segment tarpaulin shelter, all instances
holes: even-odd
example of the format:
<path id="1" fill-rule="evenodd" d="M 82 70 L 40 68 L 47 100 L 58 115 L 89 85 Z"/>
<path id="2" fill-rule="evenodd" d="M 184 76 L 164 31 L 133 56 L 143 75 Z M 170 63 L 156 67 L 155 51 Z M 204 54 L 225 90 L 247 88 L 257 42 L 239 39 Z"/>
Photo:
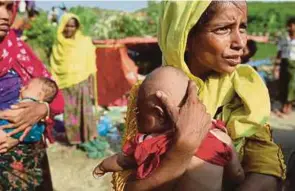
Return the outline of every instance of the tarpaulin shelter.
<path id="1" fill-rule="evenodd" d="M 148 38 L 132 37 L 128 38 L 116 40 L 94 40 L 93 42 L 97 47 L 96 51 L 97 59 L 96 57 L 97 73 L 97 90 L 98 104 L 103 106 L 107 106 L 111 104 L 116 100 L 126 94 L 136 82 L 138 78 L 138 68 L 133 60 L 129 57 L 128 52 L 128 47 L 140 44 L 157 44 L 157 38 Z"/>

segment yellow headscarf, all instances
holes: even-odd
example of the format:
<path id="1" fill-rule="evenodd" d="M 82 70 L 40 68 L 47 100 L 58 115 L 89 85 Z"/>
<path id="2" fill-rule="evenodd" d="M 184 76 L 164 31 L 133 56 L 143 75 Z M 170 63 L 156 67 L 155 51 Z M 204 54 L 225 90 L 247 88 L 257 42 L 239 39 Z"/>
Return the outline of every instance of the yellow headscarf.
<path id="1" fill-rule="evenodd" d="M 244 166 L 245 172 L 254 172 L 266 174 L 270 174 L 275 176 L 284 177 L 285 169 L 283 162 L 281 150 L 273 143 L 271 139 L 269 126 L 266 124 L 270 114 L 270 102 L 267 88 L 262 80 L 251 66 L 241 65 L 231 74 L 216 74 L 211 76 L 205 81 L 203 81 L 192 74 L 184 61 L 184 56 L 189 32 L 209 5 L 211 1 L 163 1 L 162 13 L 160 17 L 158 32 L 158 39 L 161 50 L 163 54 L 163 64 L 173 66 L 182 70 L 188 75 L 190 79 L 194 80 L 199 88 L 199 96 L 209 113 L 219 119 L 222 119 L 226 124 L 229 134 L 234 142 L 237 150 L 240 154 L 240 159 L 247 160 Z M 132 89 L 127 113 L 125 134 L 123 139 L 123 143 L 134 136 L 137 131 L 135 110 L 137 93 L 140 83 Z M 113 181 L 114 189 L 118 191 L 123 191 L 128 175 L 132 172 L 128 171 L 113 174 Z M 221 107 L 221 114 L 216 116 L 216 112 Z"/>
<path id="2" fill-rule="evenodd" d="M 256 133 L 258 129 L 262 128 L 268 120 L 270 113 L 270 103 L 267 89 L 260 77 L 250 66 L 242 65 L 237 68 L 232 74 L 226 75 L 217 74 L 209 77 L 205 82 L 191 74 L 184 60 L 184 55 L 186 47 L 188 35 L 193 26 L 197 23 L 201 15 L 209 5 L 211 1 L 165 1 L 159 25 L 158 38 L 160 47 L 162 51 L 164 64 L 179 68 L 185 72 L 191 79 L 195 81 L 200 89 L 199 95 L 206 107 L 208 112 L 214 117 L 218 108 L 222 106 L 222 116 L 219 117 L 226 122 L 229 133 L 237 145 L 238 149 L 241 149 L 238 145 L 243 137 L 249 137 Z"/>
<path id="3" fill-rule="evenodd" d="M 78 16 L 70 13 L 64 14 L 58 27 L 57 34 L 57 38 L 53 46 L 52 50 L 52 54 L 50 58 L 51 72 L 54 78 L 58 84 L 61 89 L 66 88 L 79 83 L 88 78 L 90 74 L 96 73 L 96 62 L 95 47 L 92 42 L 91 38 L 83 35 L 80 28 L 78 28 L 73 39 L 68 39 L 64 37 L 63 32 L 65 27 L 67 23 L 71 18 L 76 18 L 80 24 Z"/>

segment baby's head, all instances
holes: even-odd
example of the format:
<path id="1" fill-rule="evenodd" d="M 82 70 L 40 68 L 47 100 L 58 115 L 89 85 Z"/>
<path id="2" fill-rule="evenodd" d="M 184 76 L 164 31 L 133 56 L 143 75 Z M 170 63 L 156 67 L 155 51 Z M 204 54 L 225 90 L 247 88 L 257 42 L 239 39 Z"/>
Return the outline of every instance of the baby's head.
<path id="1" fill-rule="evenodd" d="M 52 102 L 56 95 L 58 91 L 58 87 L 55 81 L 54 81 L 49 78 L 41 77 L 37 77 L 39 78 L 34 78 L 25 86 L 21 89 L 20 93 L 20 97 L 21 99 L 28 98 L 32 98 L 36 100 L 41 101 L 48 102 L 48 103 Z"/>
<path id="2" fill-rule="evenodd" d="M 137 107 L 138 111 L 137 116 L 138 130 L 142 133 L 160 133 L 165 131 L 171 128 L 170 120 L 163 106 L 159 100 L 156 96 L 156 92 L 159 90 L 163 92 L 172 100 L 174 105 L 180 106 L 183 102 L 186 95 L 188 84 L 189 78 L 185 74 L 185 73 L 178 69 L 170 66 L 162 67 L 155 70 L 146 77 L 139 89 L 137 103 Z"/>

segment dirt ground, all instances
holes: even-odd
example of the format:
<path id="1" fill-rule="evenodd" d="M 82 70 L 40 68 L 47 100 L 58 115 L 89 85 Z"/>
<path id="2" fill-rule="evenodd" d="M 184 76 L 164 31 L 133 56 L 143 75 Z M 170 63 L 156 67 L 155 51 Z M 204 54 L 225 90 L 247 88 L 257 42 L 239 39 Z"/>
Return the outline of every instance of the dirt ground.
<path id="1" fill-rule="evenodd" d="M 112 190 L 110 182 L 111 180 L 111 174 L 105 176 L 99 179 L 94 179 L 92 175 L 92 171 L 95 166 L 100 162 L 100 160 L 88 159 L 85 153 L 79 150 L 74 147 L 69 147 L 56 143 L 49 146 L 48 150 L 48 154 L 53 185 L 55 191 L 107 191 Z"/>
<path id="2" fill-rule="evenodd" d="M 100 160 L 88 159 L 82 151 L 78 150 L 74 147 L 69 147 L 56 143 L 49 146 L 48 151 L 53 184 L 55 191 L 108 191 L 112 190 L 111 183 L 111 175 L 106 175 L 98 180 L 93 178 L 91 173 L 94 167 L 98 164 Z M 278 144 L 282 146 L 285 155 L 287 160 L 294 147 L 295 150 L 295 112 L 289 118 L 283 119 L 277 117 L 273 115 L 271 117 L 270 122 L 273 128 L 273 135 L 275 140 Z"/>

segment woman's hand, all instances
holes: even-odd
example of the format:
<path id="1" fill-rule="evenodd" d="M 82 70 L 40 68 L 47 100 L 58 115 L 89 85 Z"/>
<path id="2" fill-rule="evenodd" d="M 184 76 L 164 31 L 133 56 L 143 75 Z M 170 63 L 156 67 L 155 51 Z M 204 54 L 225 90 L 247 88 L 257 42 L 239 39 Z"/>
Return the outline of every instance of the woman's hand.
<path id="1" fill-rule="evenodd" d="M 6 152 L 8 148 L 8 144 L 7 141 L 8 139 L 6 133 L 4 131 L 0 130 L 0 153 L 4 153 Z"/>
<path id="2" fill-rule="evenodd" d="M 161 101 L 166 109 L 171 119 L 172 124 L 175 128 L 175 145 L 178 150 L 184 153 L 189 153 L 192 155 L 194 155 L 197 149 L 208 132 L 211 126 L 211 116 L 206 111 L 205 107 L 197 97 L 197 89 L 195 83 L 191 80 L 188 85 L 187 95 L 188 95 L 187 99 L 182 107 L 180 108 L 172 104 L 172 102 L 163 92 L 159 91 L 157 92 L 157 96 Z"/>
<path id="3" fill-rule="evenodd" d="M 36 102 L 23 102 L 12 106 L 10 110 L 7 110 L 0 112 L 0 119 L 5 119 L 11 122 L 7 125 L 0 126 L 0 130 L 2 129 L 11 128 L 15 128 L 14 130 L 6 134 L 9 136 L 16 134 L 19 132 L 23 131 L 23 135 L 18 139 L 22 142 L 31 129 L 33 125 L 42 119 L 47 115 L 47 108 L 45 104 Z"/>

